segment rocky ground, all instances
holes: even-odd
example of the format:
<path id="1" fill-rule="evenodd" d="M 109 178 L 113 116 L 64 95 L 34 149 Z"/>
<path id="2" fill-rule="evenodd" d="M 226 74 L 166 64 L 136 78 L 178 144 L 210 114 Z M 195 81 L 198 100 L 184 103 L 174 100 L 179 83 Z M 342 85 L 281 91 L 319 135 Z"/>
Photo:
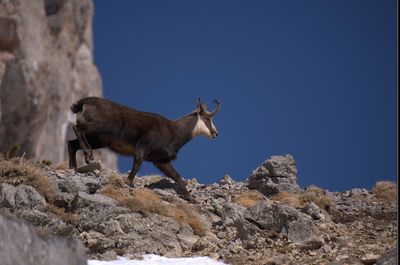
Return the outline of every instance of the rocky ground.
<path id="1" fill-rule="evenodd" d="M 397 236 L 397 185 L 386 181 L 378 182 L 372 190 L 357 189 L 341 192 L 332 192 L 316 187 L 300 188 L 297 184 L 297 171 L 294 159 L 290 155 L 273 157 L 266 161 L 244 182 L 237 182 L 225 175 L 218 184 L 204 185 L 193 179 L 187 180 L 188 189 L 196 199 L 197 204 L 190 204 L 183 200 L 178 188 L 172 180 L 159 176 L 147 176 L 134 178 L 135 189 L 125 185 L 126 176 L 108 170 L 80 173 L 60 167 L 53 167 L 47 163 L 34 164 L 21 158 L 6 159 L 0 157 L 0 214 L 22 218 L 35 226 L 39 232 L 79 239 L 83 244 L 89 257 L 100 259 L 113 259 L 118 255 L 139 259 L 144 253 L 153 253 L 169 257 L 192 256 L 208 256 L 235 264 L 396 264 L 397 254 L 396 246 Z"/>

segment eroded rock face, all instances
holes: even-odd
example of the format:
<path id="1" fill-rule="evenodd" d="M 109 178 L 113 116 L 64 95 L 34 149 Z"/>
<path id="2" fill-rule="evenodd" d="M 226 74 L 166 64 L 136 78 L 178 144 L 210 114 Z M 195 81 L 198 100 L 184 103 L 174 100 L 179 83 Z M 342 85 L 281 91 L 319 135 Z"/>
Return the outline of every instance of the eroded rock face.
<path id="1" fill-rule="evenodd" d="M 397 196 L 383 199 L 376 191 L 366 190 L 361 192 L 349 191 L 329 193 L 334 211 L 326 211 L 320 207 L 322 192 L 301 203 L 274 196 L 269 198 L 256 191 L 248 189 L 247 182 L 235 181 L 226 176 L 218 183 L 204 185 L 193 179 L 187 182 L 188 189 L 198 202 L 194 205 L 183 200 L 179 187 L 170 179 L 155 175 L 135 178 L 133 189 L 125 183 L 127 176 L 103 169 L 85 173 L 59 169 L 42 164 L 36 164 L 51 186 L 46 190 L 54 195 L 43 198 L 30 182 L 25 180 L 19 184 L 12 179 L 0 162 L 0 211 L 24 219 L 34 225 L 43 233 L 78 238 L 82 243 L 91 259 L 114 259 L 118 255 L 130 258 L 140 258 L 146 252 L 170 257 L 193 256 L 210 256 L 216 259 L 222 259 L 230 264 L 371 264 L 394 264 L 398 252 L 386 252 L 397 245 Z M 25 163 L 18 163 L 19 169 L 12 172 L 21 172 Z M 304 192 L 290 196 L 305 196 Z M 2 249 L 2 240 L 0 240 L 0 254 Z"/>
<path id="2" fill-rule="evenodd" d="M 260 202 L 256 205 L 250 208 L 245 213 L 246 220 L 250 220 L 255 223 L 262 229 L 273 231 L 280 233 L 287 237 L 287 239 L 303 248 L 312 249 L 317 249 L 321 247 L 323 240 L 320 232 L 309 217 L 301 213 L 296 209 L 290 206 L 271 202 L 266 200 Z"/>
<path id="3" fill-rule="evenodd" d="M 66 151 L 66 139 L 75 138 L 70 127 L 73 120 L 69 107 L 74 101 L 86 96 L 102 96 L 102 86 L 100 77 L 92 57 L 92 28 L 93 6 L 92 0 L 17 0 L 15 1 L 0 1 L 0 152 L 5 152 L 11 147 L 16 145 L 20 146 L 20 153 L 27 157 L 39 160 L 46 159 L 58 164 L 67 160 Z M 115 155 L 103 152 L 102 160 L 108 167 L 115 168 L 116 163 Z"/>
<path id="4" fill-rule="evenodd" d="M 11 219 L 0 214 L 0 260 L 2 265 L 13 265 L 17 264 L 34 265 L 40 264 L 43 265 L 83 265 L 87 264 L 83 246 L 77 239 L 70 239 L 56 238 L 54 237 L 46 238 L 39 236 L 34 227 L 20 220 Z"/>
<path id="5" fill-rule="evenodd" d="M 36 206 L 46 204 L 46 200 L 34 188 L 30 186 L 22 185 L 15 186 L 5 183 L 0 183 L 0 207 L 11 208 L 11 209 L 18 208 L 32 208 Z"/>
<path id="6" fill-rule="evenodd" d="M 254 170 L 252 174 L 249 178 L 249 188 L 258 190 L 262 193 L 267 196 L 273 195 L 279 192 L 285 191 L 293 193 L 300 191 L 300 188 L 297 183 L 297 170 L 295 161 L 292 155 L 286 155 L 284 156 L 273 156 L 267 160 Z"/>

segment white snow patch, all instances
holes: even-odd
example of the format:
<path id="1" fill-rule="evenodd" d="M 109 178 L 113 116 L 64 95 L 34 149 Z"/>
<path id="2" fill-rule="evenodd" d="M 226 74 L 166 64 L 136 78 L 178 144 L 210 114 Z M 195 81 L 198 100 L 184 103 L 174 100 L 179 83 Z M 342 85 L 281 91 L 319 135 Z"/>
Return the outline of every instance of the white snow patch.
<path id="1" fill-rule="evenodd" d="M 88 265 L 201 265 L 224 265 L 225 263 L 218 261 L 212 259 L 208 257 L 204 257 L 182 258 L 167 258 L 156 255 L 150 254 L 148 255 L 144 255 L 143 260 L 130 260 L 126 258 L 122 257 L 118 257 L 117 260 L 111 261 L 88 260 Z"/>

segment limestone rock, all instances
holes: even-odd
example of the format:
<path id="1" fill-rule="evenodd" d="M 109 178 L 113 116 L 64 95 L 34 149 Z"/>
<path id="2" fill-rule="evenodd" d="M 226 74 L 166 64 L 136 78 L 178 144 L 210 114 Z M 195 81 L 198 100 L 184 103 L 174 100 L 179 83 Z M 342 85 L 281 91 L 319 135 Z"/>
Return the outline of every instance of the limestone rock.
<path id="1" fill-rule="evenodd" d="M 81 240 L 90 258 L 103 259 L 113 259 L 115 255 L 127 257 L 139 258 L 146 252 L 170 257 L 187 256 L 210 256 L 217 259 L 222 259 L 230 264 L 345 264 L 370 264 L 374 262 L 381 264 L 397 264 L 392 262 L 397 256 L 397 252 L 385 253 L 390 249 L 395 248 L 397 236 L 396 204 L 382 201 L 367 190 L 355 189 L 351 191 L 318 193 L 304 204 L 292 206 L 283 201 L 274 201 L 262 196 L 251 203 L 244 203 L 250 192 L 246 182 L 232 181 L 227 177 L 220 183 L 208 184 L 188 183 L 188 188 L 198 202 L 194 204 L 187 204 L 176 191 L 176 184 L 163 176 L 136 177 L 134 189 L 125 184 L 126 175 L 121 176 L 117 173 L 104 170 L 82 174 L 71 170 L 57 170 L 51 167 L 36 164 L 54 189 L 54 194 L 48 202 L 28 204 L 36 199 L 28 199 L 35 194 L 28 182 L 24 182 L 26 186 L 11 186 L 0 181 L 0 211 L 26 220 L 38 227 L 41 233 L 74 237 Z M 325 195 L 329 195 L 329 203 L 335 211 L 321 209 L 321 200 L 326 199 Z M 15 195 L 24 191 L 25 196 Z"/>
<path id="2" fill-rule="evenodd" d="M 376 261 L 376 265 L 394 265 L 398 264 L 398 252 L 397 247 L 394 247 L 383 255 Z"/>
<path id="3" fill-rule="evenodd" d="M 284 235 L 287 236 L 288 240 L 297 244 L 304 248 L 314 249 L 322 246 L 322 240 L 320 236 L 320 232 L 311 220 L 311 219 L 294 208 L 290 206 L 266 201 L 262 201 L 245 212 L 245 218 L 257 224 L 261 228 L 267 230 L 271 230 Z"/>
<path id="4" fill-rule="evenodd" d="M 310 216 L 315 220 L 324 220 L 327 218 L 329 218 L 329 215 L 324 211 L 318 207 L 315 203 L 312 202 L 303 207 L 302 211 Z"/>
<path id="5" fill-rule="evenodd" d="M 39 264 L 44 265 L 84 265 L 87 263 L 83 247 L 79 241 L 75 239 L 47 238 L 39 235 L 33 227 L 20 220 L 14 220 L 0 214 L 0 259 L 2 265 L 13 265 L 18 264 L 31 265 L 35 265 Z"/>
<path id="6" fill-rule="evenodd" d="M 284 156 L 273 156 L 262 164 L 257 168 L 253 172 L 249 179 L 249 188 L 258 190 L 267 196 L 273 195 L 279 192 L 285 191 L 293 193 L 299 192 L 300 188 L 297 183 L 297 170 L 295 161 L 292 155 L 286 155 Z"/>
<path id="7" fill-rule="evenodd" d="M 100 77 L 96 67 L 93 62 L 92 49 L 92 28 L 93 6 L 92 0 L 16 0 L 14 1 L 0 1 L 0 152 L 5 152 L 13 146 L 19 146 L 20 154 L 25 153 L 25 157 L 41 160 L 45 159 L 57 164 L 67 161 L 66 140 L 70 138 L 75 138 L 71 126 L 73 118 L 69 108 L 72 103 L 85 96 L 102 96 L 102 86 Z M 101 158 L 106 166 L 112 168 L 116 168 L 116 158 L 114 154 L 102 151 L 103 154 Z"/>
<path id="8" fill-rule="evenodd" d="M 308 216 L 300 215 L 300 217 L 296 220 L 288 223 L 286 228 L 288 240 L 298 245 L 303 249 L 319 249 L 323 244 L 323 240 L 320 232 L 317 227 L 316 227 Z"/>
<path id="9" fill-rule="evenodd" d="M 11 209 L 18 208 L 32 208 L 38 205 L 46 204 L 46 200 L 34 188 L 30 186 L 22 185 L 15 186 L 8 184 L 4 183 L 0 183 L 0 207 L 13 208 Z"/>

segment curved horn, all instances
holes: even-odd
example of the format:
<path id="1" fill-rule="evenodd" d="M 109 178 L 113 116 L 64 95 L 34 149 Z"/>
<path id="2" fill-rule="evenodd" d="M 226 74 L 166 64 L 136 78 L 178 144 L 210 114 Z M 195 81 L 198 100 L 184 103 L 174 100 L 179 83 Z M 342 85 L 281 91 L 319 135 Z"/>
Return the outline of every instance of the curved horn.
<path id="1" fill-rule="evenodd" d="M 220 110 L 221 104 L 219 100 L 215 100 L 212 102 L 215 102 L 216 106 L 216 108 L 209 114 L 212 116 L 214 115 Z"/>

